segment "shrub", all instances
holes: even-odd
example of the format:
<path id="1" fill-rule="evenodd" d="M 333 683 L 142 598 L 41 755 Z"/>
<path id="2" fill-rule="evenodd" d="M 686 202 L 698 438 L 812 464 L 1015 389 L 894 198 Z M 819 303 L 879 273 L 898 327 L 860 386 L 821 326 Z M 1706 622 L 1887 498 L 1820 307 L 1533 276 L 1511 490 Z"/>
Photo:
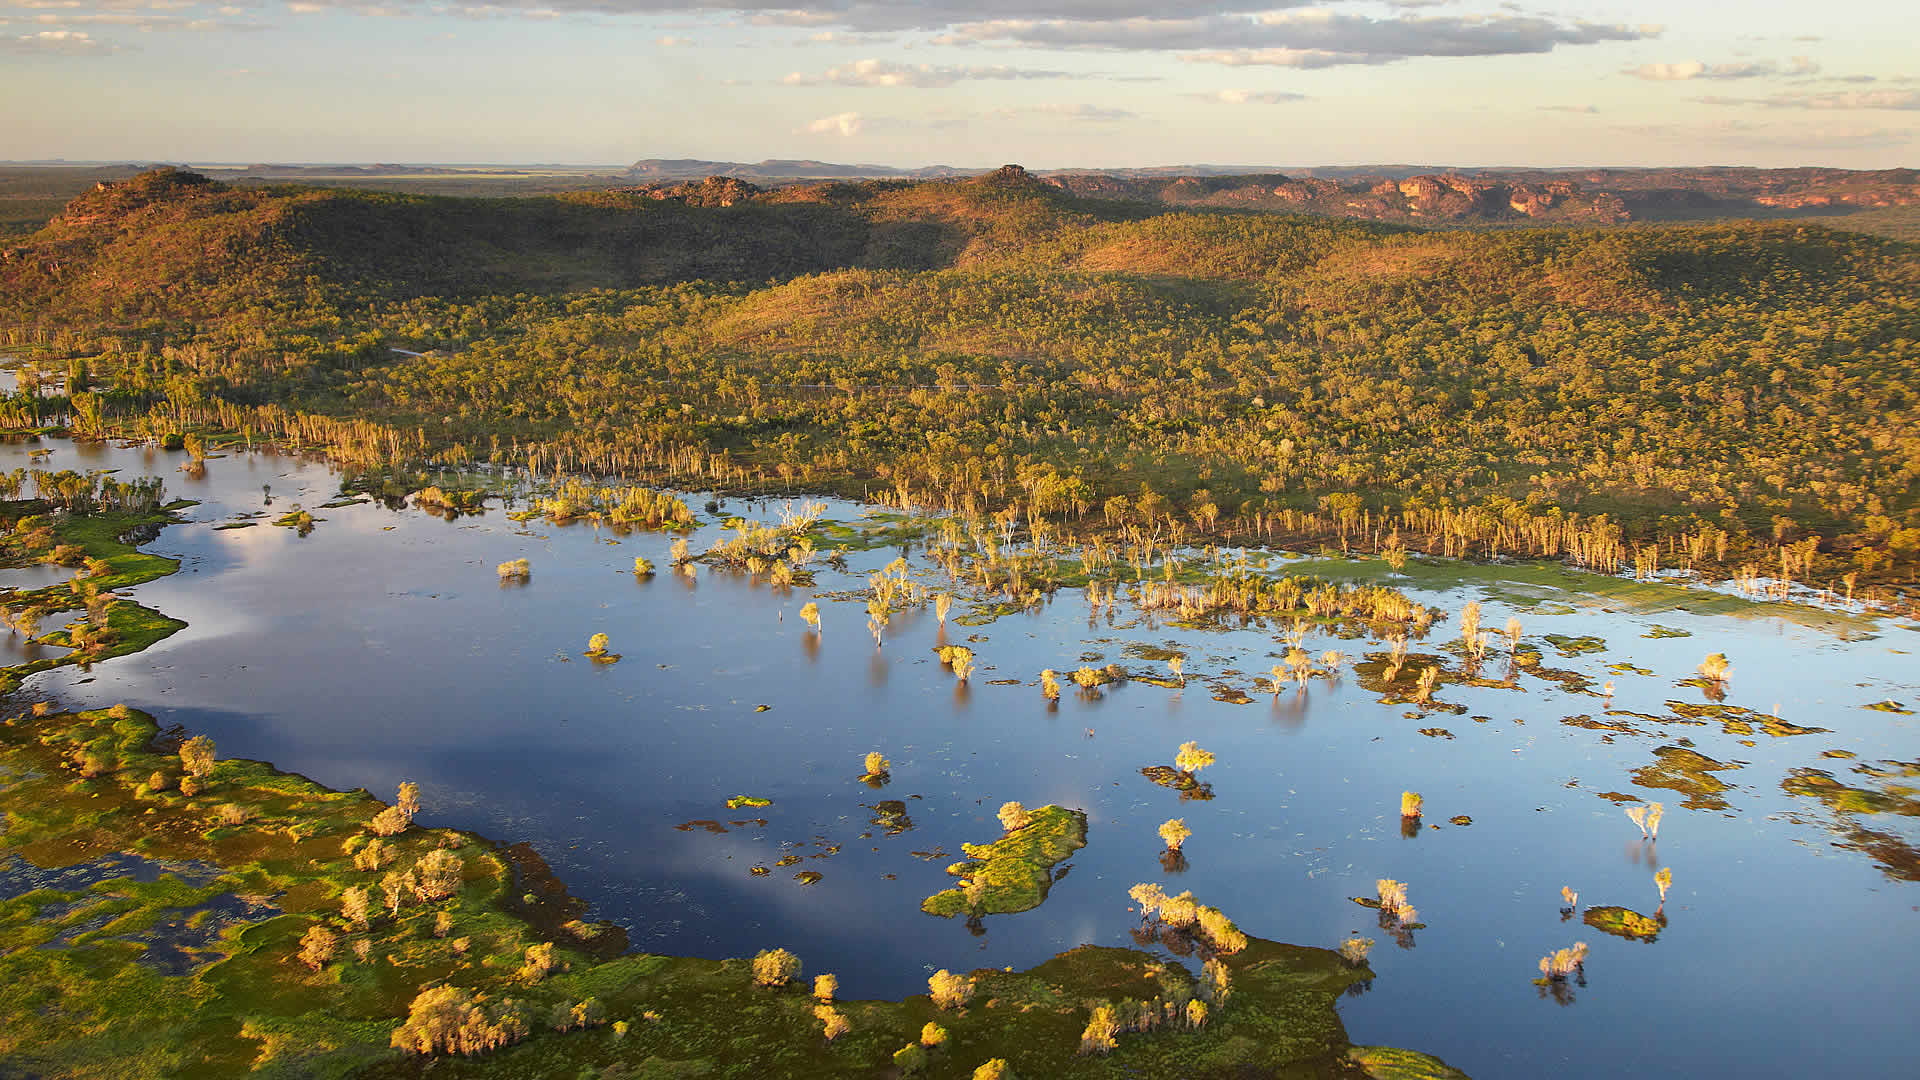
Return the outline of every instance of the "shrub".
<path id="1" fill-rule="evenodd" d="M 928 1048 L 936 1047 L 948 1040 L 948 1031 L 935 1022 L 929 1021 L 923 1026 L 920 1036 L 921 1045 Z"/>
<path id="2" fill-rule="evenodd" d="M 497 570 L 499 578 L 503 580 L 523 580 L 529 578 L 531 572 L 529 560 L 522 558 L 498 564 Z"/>
<path id="3" fill-rule="evenodd" d="M 1116 1048 L 1119 1028 L 1112 1006 L 1103 1005 L 1094 1009 L 1088 1023 L 1081 1036 L 1079 1050 L 1080 1054 L 1095 1053 L 1106 1053 Z"/>
<path id="4" fill-rule="evenodd" d="M 1180 850 L 1185 840 L 1191 836 L 1192 830 L 1185 824 L 1184 819 L 1176 818 L 1163 823 L 1158 829 L 1158 833 L 1169 850 L 1176 851 Z"/>
<path id="5" fill-rule="evenodd" d="M 1017 1080 L 1007 1060 L 1002 1058 L 994 1058 L 977 1067 L 972 1075 L 972 1080 Z"/>
<path id="6" fill-rule="evenodd" d="M 1713 682 L 1724 682 L 1731 673 L 1731 665 L 1724 653 L 1714 653 L 1708 655 L 1701 663 L 1698 668 L 1698 673 L 1704 678 Z"/>
<path id="7" fill-rule="evenodd" d="M 888 774 L 890 770 L 890 761 L 876 750 L 867 754 L 864 760 L 866 774 L 872 776 L 879 776 Z"/>
<path id="8" fill-rule="evenodd" d="M 1403 792 L 1400 811 L 1402 818 L 1417 818 L 1422 816 L 1423 806 L 1423 796 L 1415 792 Z"/>
<path id="9" fill-rule="evenodd" d="M 903 1075 L 912 1075 L 925 1068 L 929 1060 L 929 1056 L 924 1048 L 916 1042 L 906 1046 L 895 1052 L 892 1057 L 894 1063 Z"/>
<path id="10" fill-rule="evenodd" d="M 828 1004 L 821 1004 L 814 1007 L 814 1015 L 823 1025 L 823 1035 L 829 1043 L 840 1036 L 852 1031 L 851 1025 L 845 1016 Z"/>
<path id="11" fill-rule="evenodd" d="M 1584 943 L 1576 943 L 1573 947 L 1558 950 L 1542 958 L 1539 964 L 1539 969 L 1543 977 L 1551 981 L 1562 981 L 1583 967 L 1584 960 L 1588 950 Z"/>
<path id="12" fill-rule="evenodd" d="M 537 983 L 546 977 L 556 966 L 553 943 L 548 942 L 528 946 L 525 952 L 525 959 L 522 966 L 516 973 L 516 978 L 531 983 Z"/>
<path id="13" fill-rule="evenodd" d="M 774 988 L 783 986 L 801 973 L 801 961 L 796 955 L 783 948 L 762 951 L 755 956 L 752 963 L 754 982 L 759 985 Z"/>
<path id="14" fill-rule="evenodd" d="M 1024 828 L 1032 822 L 1032 815 L 1019 801 L 1009 801 L 1002 805 L 997 813 L 1004 830 L 1011 832 Z"/>
<path id="15" fill-rule="evenodd" d="M 590 637 L 587 650 L 587 655 L 600 655 L 606 653 L 609 643 L 609 637 L 604 633 L 595 633 Z"/>
<path id="16" fill-rule="evenodd" d="M 1213 907 L 1201 906 L 1197 912 L 1199 926 L 1202 934 L 1216 951 L 1223 954 L 1232 954 L 1244 950 L 1250 941 L 1225 914 Z"/>
<path id="17" fill-rule="evenodd" d="M 1143 919 L 1154 918 L 1168 898 L 1160 885 L 1153 883 L 1138 883 L 1129 890 L 1129 897 L 1139 906 Z"/>
<path id="18" fill-rule="evenodd" d="M 393 807 L 402 811 L 410 821 L 420 810 L 419 789 L 417 783 L 409 781 L 401 783 L 398 787 L 396 801 Z"/>
<path id="19" fill-rule="evenodd" d="M 1373 939 L 1356 937 L 1348 939 L 1341 944 L 1339 952 L 1344 962 L 1351 966 L 1357 967 L 1365 963 L 1369 952 L 1374 943 Z"/>
<path id="20" fill-rule="evenodd" d="M 1195 999 L 1188 1002 L 1186 1009 L 1186 1021 L 1189 1027 L 1196 1030 L 1205 1026 L 1208 1019 L 1208 1008 L 1204 1001 Z"/>
<path id="21" fill-rule="evenodd" d="M 216 747 L 213 739 L 205 735 L 196 735 L 182 744 L 178 755 L 187 773 L 197 779 L 203 779 L 210 775 L 213 770 L 216 759 Z"/>
<path id="22" fill-rule="evenodd" d="M 410 818 L 401 808 L 395 806 L 383 809 L 372 818 L 367 828 L 376 835 L 384 837 L 398 835 L 410 827 Z"/>
<path id="23" fill-rule="evenodd" d="M 223 826 L 235 826 L 243 824 L 251 818 L 251 812 L 246 808 L 237 804 L 227 803 L 218 807 L 216 811 L 216 823 Z"/>
<path id="24" fill-rule="evenodd" d="M 356 886 L 347 889 L 343 894 L 341 903 L 342 913 L 348 922 L 358 927 L 365 927 L 369 922 L 371 907 L 371 896 L 365 888 Z"/>
<path id="25" fill-rule="evenodd" d="M 194 797 L 200 793 L 202 786 L 196 777 L 190 773 L 182 776 L 179 786 L 179 790 L 182 795 L 188 797 Z"/>
<path id="26" fill-rule="evenodd" d="M 159 792 L 167 790 L 171 783 L 167 774 L 156 769 L 148 779 L 147 785 L 149 792 Z"/>
<path id="27" fill-rule="evenodd" d="M 381 840 L 376 838 L 352 853 L 355 869 L 365 871 L 377 871 L 393 859 L 394 855 L 391 849 Z"/>
<path id="28" fill-rule="evenodd" d="M 453 895 L 461 887 L 464 864 L 460 857 L 443 849 L 438 849 L 427 854 L 415 864 L 414 874 L 416 878 L 413 888 L 417 896 L 424 901 L 442 900 Z"/>
<path id="29" fill-rule="evenodd" d="M 331 961 L 338 947 L 338 935 L 324 926 L 317 924 L 309 928 L 300 943 L 299 959 L 311 969 L 317 972 L 323 968 Z"/>
<path id="30" fill-rule="evenodd" d="M 1197 742 L 1189 741 L 1181 745 L 1176 755 L 1175 766 L 1178 770 L 1189 775 L 1195 774 L 1200 770 L 1216 762 L 1213 754 L 1198 747 Z"/>
<path id="31" fill-rule="evenodd" d="M 390 1045 L 401 1050 L 424 1055 L 445 1051 L 471 1055 L 496 1049 L 527 1037 L 529 1027 L 517 1001 L 510 998 L 489 1005 L 481 1002 L 469 990 L 446 986 L 421 991 L 410 1003 L 408 1020 L 391 1034 Z"/>
<path id="32" fill-rule="evenodd" d="M 815 980 L 813 994 L 818 1001 L 825 1003 L 831 1003 L 834 999 L 837 992 L 837 977 L 829 973 L 817 976 Z"/>
<path id="33" fill-rule="evenodd" d="M 1216 1007 L 1223 1007 L 1232 993 L 1230 972 L 1222 961 L 1215 959 L 1209 959 L 1204 963 L 1201 984 L 1201 997 Z"/>
<path id="34" fill-rule="evenodd" d="M 550 1024 L 556 1031 L 563 1032 L 575 1029 L 597 1026 L 606 1022 L 606 1009 L 596 998 L 590 997 L 581 1002 L 570 1005 L 564 1001 L 556 1003 L 550 1014 Z"/>
<path id="35" fill-rule="evenodd" d="M 444 910 L 437 912 L 433 931 L 436 938 L 445 938 L 450 932 L 454 925 L 453 918 L 450 912 Z"/>
<path id="36" fill-rule="evenodd" d="M 940 1009 L 950 1009 L 962 1007 L 970 1000 L 974 992 L 974 983 L 970 976 L 956 975 L 942 968 L 929 978 L 929 987 L 934 1004 Z"/>

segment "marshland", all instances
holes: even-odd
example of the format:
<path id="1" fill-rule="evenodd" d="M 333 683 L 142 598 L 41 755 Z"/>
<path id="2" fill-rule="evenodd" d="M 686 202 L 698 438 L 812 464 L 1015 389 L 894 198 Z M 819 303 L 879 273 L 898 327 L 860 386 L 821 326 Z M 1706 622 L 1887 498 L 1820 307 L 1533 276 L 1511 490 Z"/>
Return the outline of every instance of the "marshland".
<path id="1" fill-rule="evenodd" d="M 1032 530 L 827 501 L 680 493 L 692 524 L 668 531 L 549 513 L 548 484 L 510 472 L 441 473 L 441 486 L 496 494 L 465 514 L 386 493 L 430 478 L 368 478 L 294 455 L 218 445 L 198 463 L 184 450 L 52 438 L 0 448 L 0 467 L 158 478 L 177 517 L 139 550 L 180 560 L 177 572 L 111 591 L 185 626 L 134 654 L 30 674 L 17 701 L 124 704 L 165 732 L 209 737 L 222 759 L 259 761 L 332 789 L 385 794 L 413 783 L 416 829 L 454 829 L 539 858 L 587 919 L 617 926 L 635 953 L 720 959 L 786 947 L 852 1002 L 924 995 L 931 970 L 1027 969 L 1078 945 L 1141 949 L 1189 969 L 1199 998 L 1209 946 L 1144 917 L 1137 884 L 1191 897 L 1253 938 L 1337 951 L 1373 937 L 1337 1010 L 1352 1043 L 1417 1048 L 1473 1075 L 1616 1075 L 1685 1060 L 1731 1070 L 1892 1069 L 1915 1048 L 1898 1023 L 1920 844 L 1913 798 L 1916 627 L 1861 605 L 1786 602 L 1550 566 L 1256 551 L 1174 548 L 1175 567 L 1096 564 L 1091 594 L 1072 545 L 1040 539 L 1062 587 L 1030 579 L 1011 603 L 997 567 L 1036 568 Z M 37 918 L 66 917 L 74 901 L 25 909 L 20 900 L 111 853 L 16 844 L 0 834 L 14 966 Z M 1391 589 L 1421 621 L 1167 602 L 1165 589 L 1240 598 L 1323 587 Z M 1001 838 L 1046 850 L 1037 898 L 1001 904 L 995 883 L 969 899 L 966 852 Z M 806 543 L 808 586 L 738 567 L 729 547 L 755 523 Z M 1021 838 L 1072 810 L 1083 845 Z M 554 1032 L 544 1014 L 517 1051 L 608 1035 Z M 111 925 L 78 940 L 138 966 Z M 1116 1046 L 1188 1037 L 1181 1024 L 1118 1034 Z M 356 966 L 349 919 L 321 969 Z M 219 897 L 175 868 L 185 912 Z M 1096 674 L 1049 697 L 1041 672 Z M 623 663 L 593 663 L 580 644 L 598 634 Z M 1812 969 L 1831 1011 L 1799 1010 Z M 314 518 L 310 531 L 266 527 L 297 508 Z M 36 628 L 85 619 L 81 601 Z M 1157 766 L 1205 799 L 1141 774 Z M 244 832 L 250 811 L 235 808 L 218 827 Z M 1390 884 L 1419 922 L 1386 910 Z M 868 632 L 883 597 L 884 641 Z"/>
<path id="2" fill-rule="evenodd" d="M 0 1065 L 38 1075 L 729 1075 L 733 1076 L 1544 1075 L 1899 1073 L 1920 1048 L 1904 1016 L 1920 864 L 1914 408 L 1913 246 L 1797 222 L 1475 233 L 1084 200 L 1011 167 L 973 180 L 802 185 L 719 207 L 617 192 L 487 201 L 227 185 L 168 169 L 91 190 L 0 258 L 0 340 L 11 355 L 0 458 L 7 696 L 0 712 Z"/>

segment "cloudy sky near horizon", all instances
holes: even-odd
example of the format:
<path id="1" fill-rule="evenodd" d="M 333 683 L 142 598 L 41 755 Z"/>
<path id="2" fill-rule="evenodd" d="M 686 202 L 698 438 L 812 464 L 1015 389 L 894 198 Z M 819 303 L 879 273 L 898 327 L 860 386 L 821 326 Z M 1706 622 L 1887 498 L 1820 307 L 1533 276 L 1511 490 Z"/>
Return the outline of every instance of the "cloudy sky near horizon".
<path id="1" fill-rule="evenodd" d="M 1901 0 L 1837 0 L 1814 6 L 1783 0 L 1577 0 L 1547 8 L 1482 0 L 1190 0 L 827 0 L 795 8 L 796 0 L 513 0 L 465 6 L 433 0 L 0 0 L 0 159 L 623 164 L 647 156 L 751 161 L 774 157 L 921 165 L 1085 167 L 1202 163 L 1290 166 L 1397 162 L 1460 165 L 1814 164 L 1870 168 L 1920 164 L 1920 18 Z"/>

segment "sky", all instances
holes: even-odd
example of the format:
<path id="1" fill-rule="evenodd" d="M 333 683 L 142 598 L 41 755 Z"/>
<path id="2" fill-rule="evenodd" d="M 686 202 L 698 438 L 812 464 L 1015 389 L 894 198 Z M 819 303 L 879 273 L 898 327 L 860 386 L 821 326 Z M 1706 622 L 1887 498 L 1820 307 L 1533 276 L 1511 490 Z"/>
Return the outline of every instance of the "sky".
<path id="1" fill-rule="evenodd" d="M 1281 167 L 1394 163 L 1465 166 L 1818 165 L 1877 168 L 1920 165 L 1920 17 L 1909 0 L 1579 0 L 1550 8 L 1482 0 L 1187 0 L 828 0 L 797 8 L 803 0 L 506 0 L 465 6 L 433 0 L 0 0 L 0 159 L 255 162 L 551 163 L 623 166 L 641 158 L 764 159 L 986 167 L 1014 161 L 1035 169 L 1217 164 Z"/>

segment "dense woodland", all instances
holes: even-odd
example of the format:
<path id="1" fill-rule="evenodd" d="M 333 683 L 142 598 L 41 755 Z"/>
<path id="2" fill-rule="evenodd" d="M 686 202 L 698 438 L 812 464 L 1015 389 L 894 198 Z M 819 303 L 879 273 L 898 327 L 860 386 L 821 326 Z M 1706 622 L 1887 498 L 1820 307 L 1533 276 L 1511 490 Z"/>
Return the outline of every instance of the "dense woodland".
<path id="1" fill-rule="evenodd" d="M 186 173 L 159 171 L 82 195 L 48 226 L 0 251 L 0 346 L 46 371 L 73 375 L 73 396 L 5 402 L 3 423 L 18 430 L 66 420 L 78 434 L 224 431 L 321 447 L 368 468 L 488 460 L 730 489 L 837 491 L 911 505 L 1039 514 L 1076 529 L 1160 528 L 1177 538 L 1566 557 L 1610 569 L 1690 566 L 1717 574 L 1788 575 L 1817 586 L 1912 594 L 1920 547 L 1920 246 L 1801 222 L 1451 233 L 1272 213 L 1199 212 L 1076 199 L 1011 169 L 975 180 L 787 187 L 720 205 L 613 192 L 487 201 L 288 187 L 229 188 Z"/>

